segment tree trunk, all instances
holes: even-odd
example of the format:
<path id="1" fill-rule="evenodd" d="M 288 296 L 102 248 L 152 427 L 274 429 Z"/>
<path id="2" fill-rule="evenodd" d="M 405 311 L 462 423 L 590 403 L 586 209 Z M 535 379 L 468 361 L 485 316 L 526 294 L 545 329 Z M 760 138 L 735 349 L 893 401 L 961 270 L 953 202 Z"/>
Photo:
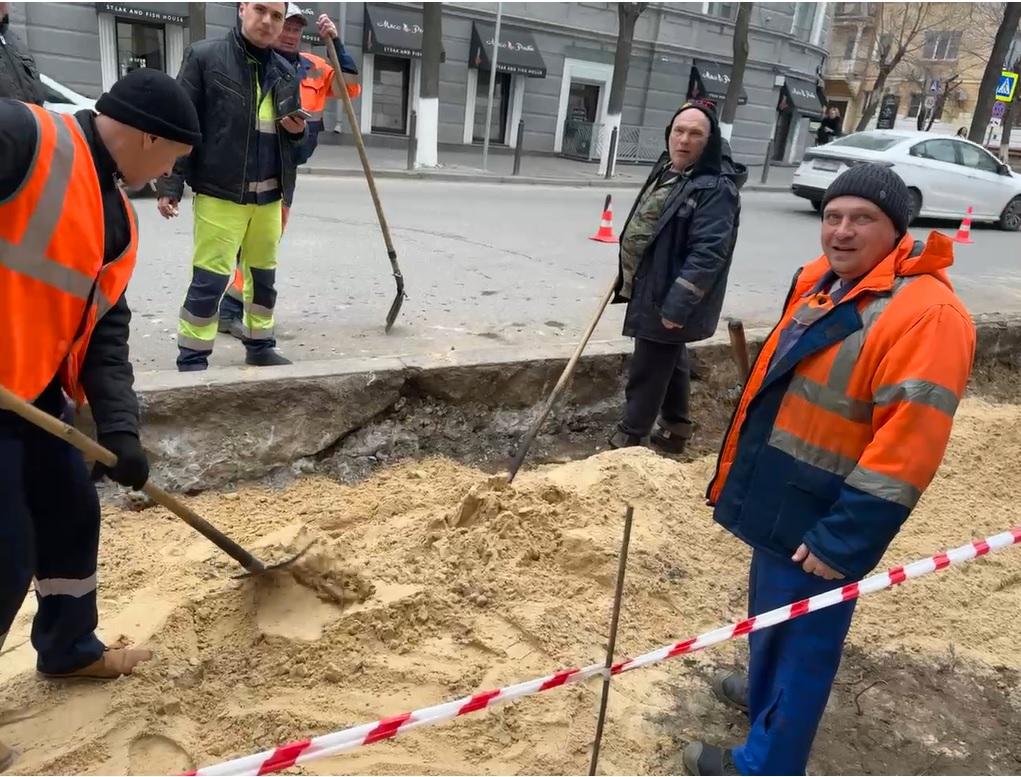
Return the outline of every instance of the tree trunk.
<path id="1" fill-rule="evenodd" d="M 416 124 L 417 141 L 415 163 L 415 167 L 438 167 L 438 106 L 440 74 L 440 64 L 442 48 L 442 3 L 423 3 L 423 43 L 420 88 Z"/>
<path id="2" fill-rule="evenodd" d="M 190 43 L 206 39 L 206 2 L 189 2 L 189 9 L 188 25 L 189 31 Z"/>
<path id="3" fill-rule="evenodd" d="M 729 84 L 720 119 L 721 133 L 726 140 L 730 140 L 743 83 L 743 79 L 749 52 L 748 33 L 751 11 L 753 6 L 752 2 L 743 2 L 739 6 L 733 37 L 733 63 L 731 80 Z"/>
<path id="4" fill-rule="evenodd" d="M 983 145 L 995 98 L 995 93 L 1008 52 L 1021 20 L 1021 2 L 1008 2 L 1005 6 L 1003 18 L 997 31 L 992 50 L 985 68 L 977 99 L 968 137 L 973 142 Z"/>
<path id="5" fill-rule="evenodd" d="M 613 149 L 613 159 L 610 158 L 610 140 L 614 129 L 619 130 L 633 43 L 634 31 L 637 20 L 648 4 L 647 2 L 622 2 L 617 4 L 618 16 L 618 32 L 613 74 L 608 102 L 606 122 L 602 131 L 602 151 L 600 161 L 599 173 L 604 175 L 609 164 L 612 177 L 615 171 L 617 148 Z"/>
<path id="6" fill-rule="evenodd" d="M 855 131 L 860 132 L 865 130 L 875 114 L 877 107 L 881 104 L 882 96 L 886 81 L 895 64 L 891 64 L 881 68 L 874 85 L 867 105 L 862 115 L 859 120 Z"/>

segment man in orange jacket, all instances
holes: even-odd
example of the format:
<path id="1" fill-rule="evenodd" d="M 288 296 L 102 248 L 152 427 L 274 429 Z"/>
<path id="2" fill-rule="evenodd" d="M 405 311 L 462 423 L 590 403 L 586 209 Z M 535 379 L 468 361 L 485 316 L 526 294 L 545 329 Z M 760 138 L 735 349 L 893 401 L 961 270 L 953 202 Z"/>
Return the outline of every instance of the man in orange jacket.
<path id="1" fill-rule="evenodd" d="M 877 565 L 938 469 L 950 435 L 953 417 L 970 375 L 975 346 L 975 327 L 945 273 L 953 261 L 952 240 L 934 231 L 924 245 L 907 234 L 910 195 L 902 180 L 888 167 L 864 163 L 851 168 L 833 182 L 823 198 L 822 256 L 799 270 L 779 321 L 757 358 L 725 440 L 708 494 L 715 520 L 753 548 L 749 582 L 749 615 L 756 615 L 862 578 Z M 854 599 L 751 634 L 748 674 L 727 673 L 714 678 L 713 689 L 723 701 L 747 711 L 751 728 L 744 743 L 730 750 L 695 742 L 686 747 L 683 761 L 690 774 L 804 774 L 811 746 L 837 671 L 855 605 Z"/>
<path id="2" fill-rule="evenodd" d="M 96 470 L 123 485 L 141 489 L 150 469 L 139 439 L 138 412 L 128 348 L 130 314 L 124 294 L 136 262 L 138 232 L 134 212 L 121 187 L 138 188 L 171 170 L 176 159 L 202 140 L 198 118 L 190 101 L 174 80 L 157 70 L 139 69 L 127 74 L 96 102 L 96 109 L 61 116 L 14 100 L 0 100 L 0 355 L 0 385 L 56 417 L 63 414 L 67 394 L 80 405 L 88 399 L 101 443 L 118 456 L 116 467 Z M 100 524 L 100 503 L 81 454 L 65 442 L 5 411 L 0 414 L 0 648 L 34 577 L 38 607 L 31 633 L 39 673 L 51 677 L 111 679 L 127 673 L 152 655 L 144 649 L 106 648 L 97 637 L 96 571 Z M 10 764 L 14 753 L 0 743 L 0 772 Z"/>
<path id="3" fill-rule="evenodd" d="M 334 87 L 334 70 L 327 60 L 312 53 L 300 51 L 301 40 L 307 21 L 300 7 L 291 1 L 287 6 L 284 26 L 274 45 L 275 50 L 294 65 L 300 78 L 301 106 L 311 115 L 306 123 L 307 129 L 306 140 L 295 150 L 294 165 L 304 164 L 313 154 L 317 146 L 319 133 L 324 129 L 324 112 L 328 99 L 338 97 Z M 236 269 L 230 286 L 220 305 L 219 331 L 241 339 L 243 335 L 243 276 L 240 269 Z M 327 14 L 321 14 L 317 21 L 318 35 L 332 39 L 342 70 L 346 75 L 347 92 L 352 100 L 361 94 L 361 86 L 352 78 L 359 73 L 353 58 L 349 55 L 340 40 L 336 26 Z M 293 190 L 284 192 L 282 211 L 283 228 L 285 229 L 294 194 Z"/>

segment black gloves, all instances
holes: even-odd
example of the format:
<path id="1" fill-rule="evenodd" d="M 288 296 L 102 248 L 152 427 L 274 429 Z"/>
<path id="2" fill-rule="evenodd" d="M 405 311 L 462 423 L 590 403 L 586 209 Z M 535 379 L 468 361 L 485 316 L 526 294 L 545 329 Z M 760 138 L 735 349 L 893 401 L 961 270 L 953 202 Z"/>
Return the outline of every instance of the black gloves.
<path id="1" fill-rule="evenodd" d="M 96 480 L 106 476 L 118 484 L 140 490 L 149 478 L 149 462 L 138 437 L 134 434 L 127 432 L 116 432 L 99 436 L 98 442 L 117 456 L 117 464 L 112 469 L 98 462 L 93 467 L 92 478 Z"/>

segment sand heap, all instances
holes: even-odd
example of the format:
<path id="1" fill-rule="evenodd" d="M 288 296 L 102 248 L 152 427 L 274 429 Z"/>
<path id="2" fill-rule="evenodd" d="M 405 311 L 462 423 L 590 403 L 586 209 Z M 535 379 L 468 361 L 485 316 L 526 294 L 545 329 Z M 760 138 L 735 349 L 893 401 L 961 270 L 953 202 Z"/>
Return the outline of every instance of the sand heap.
<path id="1" fill-rule="evenodd" d="M 618 651 L 635 654 L 742 616 L 748 555 L 745 547 L 714 525 L 702 498 L 714 461 L 680 464 L 634 448 L 525 473 L 511 486 L 447 460 L 425 460 L 394 467 L 354 487 L 312 477 L 279 492 L 260 488 L 197 497 L 193 505 L 213 522 L 270 560 L 315 538 L 318 542 L 295 576 L 236 581 L 233 563 L 162 510 L 108 511 L 104 519 L 100 577 L 102 635 L 151 645 L 158 657 L 133 676 L 108 684 L 50 684 L 36 678 L 28 635 L 32 604 L 27 604 L 12 630 L 0 668 L 0 738 L 17 748 L 19 773 L 171 773 L 574 665 L 602 660 L 625 503 L 634 504 L 636 515 Z M 596 684 L 565 689 L 304 767 L 309 773 L 575 773 L 586 770 L 598 694 Z M 1021 626 L 1021 551 L 1014 550 L 868 600 L 860 607 L 851 642 L 865 652 L 913 651 L 936 660 L 953 642 L 960 660 L 1021 669 L 1016 637 Z M 1021 409 L 970 401 L 961 408 L 953 445 L 939 477 L 883 562 L 899 563 L 1009 526 L 1018 520 Z M 696 732 L 702 724 L 690 698 L 703 699 L 707 669 L 739 659 L 743 647 L 735 644 L 625 676 L 615 687 L 601 765 L 604 773 L 662 772 L 676 746 L 664 715 L 692 713 L 684 726 Z"/>

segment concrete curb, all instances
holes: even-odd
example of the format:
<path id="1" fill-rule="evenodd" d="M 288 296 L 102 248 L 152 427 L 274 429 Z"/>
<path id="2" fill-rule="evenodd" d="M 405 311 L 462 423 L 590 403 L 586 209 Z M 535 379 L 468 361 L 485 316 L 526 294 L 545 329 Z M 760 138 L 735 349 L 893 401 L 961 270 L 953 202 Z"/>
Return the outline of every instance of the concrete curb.
<path id="1" fill-rule="evenodd" d="M 477 173 L 464 173 L 436 171 L 380 169 L 372 171 L 376 179 L 407 180 L 428 180 L 442 182 L 456 182 L 474 184 L 503 184 L 611 189 L 625 189 L 638 188 L 642 185 L 642 180 L 615 180 L 595 179 L 549 178 L 530 176 L 488 175 Z M 298 168 L 300 174 L 324 177 L 347 178 L 360 178 L 364 175 L 362 169 L 351 169 L 304 166 Z M 741 191 L 755 191 L 777 193 L 789 191 L 789 186 L 749 183 L 743 187 Z"/>

